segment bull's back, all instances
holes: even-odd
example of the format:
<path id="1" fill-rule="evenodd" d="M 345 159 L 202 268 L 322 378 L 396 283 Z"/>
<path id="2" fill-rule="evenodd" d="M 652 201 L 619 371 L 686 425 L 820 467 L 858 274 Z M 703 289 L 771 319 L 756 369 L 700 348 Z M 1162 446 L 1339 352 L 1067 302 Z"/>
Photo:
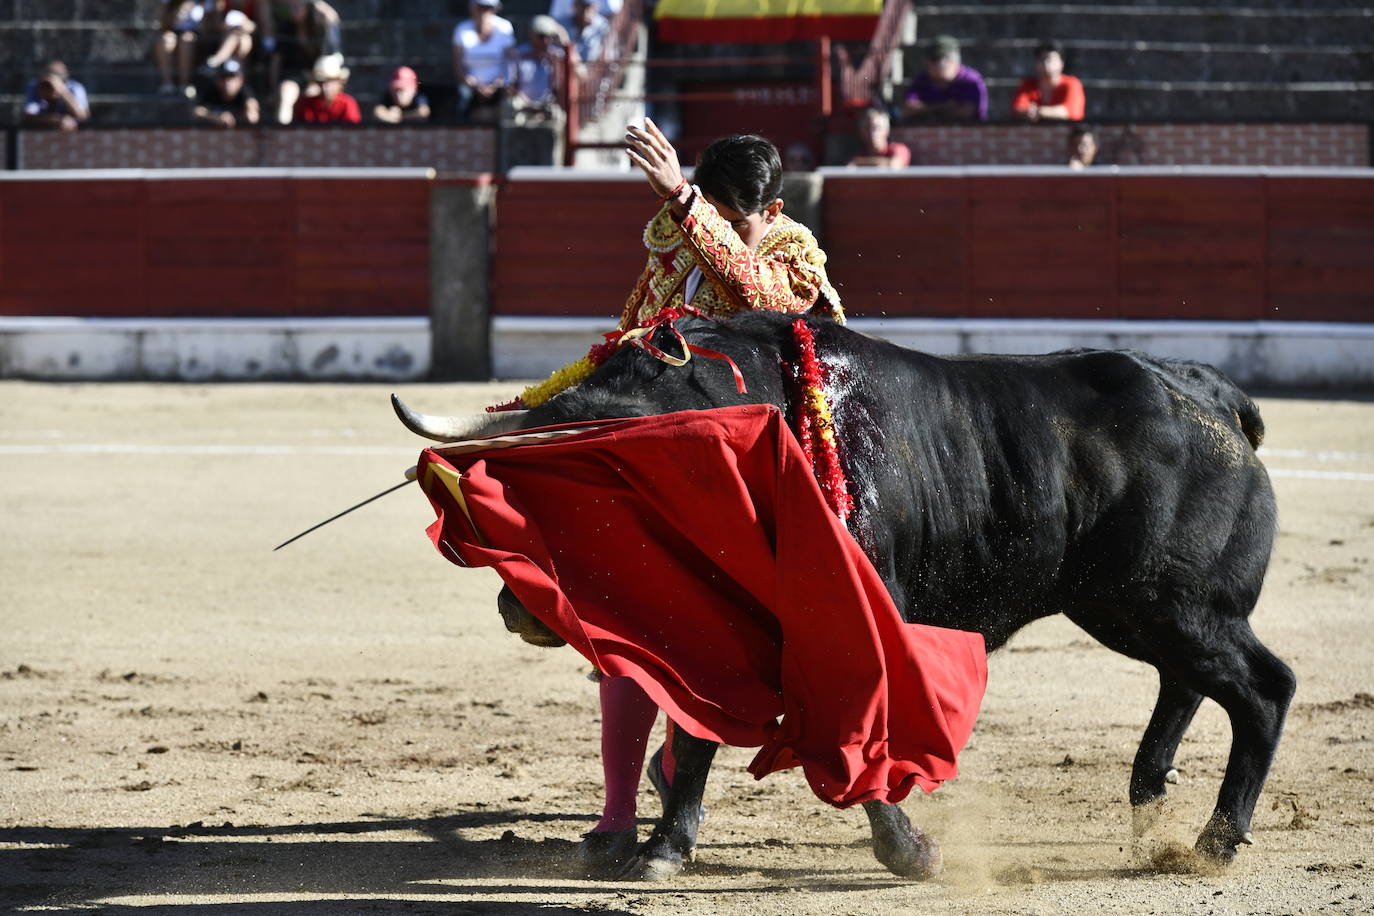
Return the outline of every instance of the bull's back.
<path id="1" fill-rule="evenodd" d="M 1209 573 L 1237 529 L 1272 530 L 1272 497 L 1250 437 L 1263 426 L 1251 401 L 1215 370 L 1118 351 L 1076 351 L 1038 356 L 934 357 L 861 337 L 848 346 L 837 329 L 833 345 L 850 353 L 851 377 L 837 421 L 862 509 L 855 532 L 869 547 L 908 619 L 982 631 L 995 646 L 1028 621 L 1084 603 L 1140 601 Z M 1245 546 L 1230 572 L 1258 585 L 1270 546 L 1261 536 Z M 1200 547 L 1191 566 L 1170 549 L 1180 539 Z"/>

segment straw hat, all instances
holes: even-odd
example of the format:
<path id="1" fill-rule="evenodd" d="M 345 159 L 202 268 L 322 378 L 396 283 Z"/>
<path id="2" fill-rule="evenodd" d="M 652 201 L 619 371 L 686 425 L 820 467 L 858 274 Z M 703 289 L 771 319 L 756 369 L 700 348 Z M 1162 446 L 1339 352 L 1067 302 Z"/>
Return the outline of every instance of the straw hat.
<path id="1" fill-rule="evenodd" d="M 312 81 L 323 82 L 329 80 L 338 80 L 347 81 L 350 74 L 349 69 L 343 66 L 343 54 L 331 54 L 319 58 L 314 64 L 311 74 Z"/>

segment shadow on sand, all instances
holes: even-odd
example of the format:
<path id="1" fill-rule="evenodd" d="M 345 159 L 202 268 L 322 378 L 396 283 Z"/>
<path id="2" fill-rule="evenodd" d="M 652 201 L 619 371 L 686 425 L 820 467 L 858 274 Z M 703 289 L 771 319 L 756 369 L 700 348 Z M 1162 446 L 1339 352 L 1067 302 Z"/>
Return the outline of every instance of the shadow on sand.
<path id="1" fill-rule="evenodd" d="M 98 908 L 102 913 L 167 912 L 266 914 L 458 912 L 486 916 L 530 912 L 533 897 L 571 896 L 573 906 L 539 905 L 540 914 L 586 913 L 577 897 L 599 898 L 598 913 L 626 913 L 604 898 L 621 890 L 628 899 L 666 892 L 709 895 L 737 889 L 691 887 L 689 881 L 634 885 L 589 881 L 575 865 L 573 841 L 552 838 L 534 839 L 519 836 L 521 826 L 591 817 L 492 810 L 426 818 L 269 826 L 126 827 L 113 829 L 18 827 L 0 831 L 0 908 Z M 704 870 L 714 877 L 737 873 L 758 890 L 805 887 L 815 891 L 873 890 L 905 882 L 857 879 L 852 870 L 737 867 L 715 864 Z M 500 839 L 468 840 L 463 831 L 481 829 L 487 834 L 506 826 Z M 216 900 L 212 898 L 257 898 L 290 894 L 294 900 Z M 473 896 L 508 897 L 519 894 L 526 899 L 469 900 Z M 134 899 L 125 906 L 101 902 Z"/>

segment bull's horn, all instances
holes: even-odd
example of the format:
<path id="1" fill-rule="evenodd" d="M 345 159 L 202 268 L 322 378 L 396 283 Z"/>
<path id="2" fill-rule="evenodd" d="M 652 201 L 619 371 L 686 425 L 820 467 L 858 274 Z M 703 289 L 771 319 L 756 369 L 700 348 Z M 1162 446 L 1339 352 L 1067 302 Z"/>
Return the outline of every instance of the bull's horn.
<path id="1" fill-rule="evenodd" d="M 517 428 L 527 411 L 515 410 L 456 417 L 444 417 L 421 414 L 411 410 L 393 393 L 391 399 L 395 412 L 403 424 L 414 433 L 439 442 L 452 442 L 509 432 Z"/>

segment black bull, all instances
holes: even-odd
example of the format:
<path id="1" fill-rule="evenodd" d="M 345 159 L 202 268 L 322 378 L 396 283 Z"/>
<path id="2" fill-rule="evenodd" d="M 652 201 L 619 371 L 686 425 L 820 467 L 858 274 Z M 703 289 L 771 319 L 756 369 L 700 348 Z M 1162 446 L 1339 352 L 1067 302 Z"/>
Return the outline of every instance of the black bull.
<path id="1" fill-rule="evenodd" d="M 1159 697 L 1135 757 L 1128 791 L 1140 830 L 1177 775 L 1172 757 L 1204 696 L 1223 706 L 1233 727 L 1231 751 L 1214 812 L 1196 841 L 1199 852 L 1226 862 L 1250 839 L 1252 813 L 1277 747 L 1296 678 L 1257 638 L 1247 621 L 1260 592 L 1275 535 L 1276 509 L 1267 474 L 1254 452 L 1264 433 L 1252 401 L 1211 366 L 1130 352 L 1082 350 L 1035 356 L 937 357 L 889 345 L 824 320 L 809 319 L 834 398 L 836 432 L 857 508 L 850 524 L 906 620 L 981 632 L 992 650 L 1034 619 L 1061 612 L 1105 646 L 1158 669 Z M 635 348 L 625 347 L 581 386 L 530 412 L 523 426 L 648 415 L 752 402 L 777 404 L 794 421 L 796 400 L 783 362 L 795 360 L 790 317 L 751 313 L 720 324 L 694 319 L 678 323 L 690 342 L 730 355 L 747 380 L 748 394 L 740 395 L 724 362 L 700 358 L 676 369 Z M 660 823 L 625 872 L 633 877 L 658 877 L 678 871 L 696 843 L 697 811 L 715 747 L 678 730 L 675 747 L 681 762 Z M 922 877 L 938 866 L 938 849 L 893 806 L 868 803 L 878 858 L 896 873 Z M 538 645 L 559 642 L 504 589 L 499 603 L 508 627 Z M 655 343 L 676 353 L 671 336 L 660 330 Z"/>

